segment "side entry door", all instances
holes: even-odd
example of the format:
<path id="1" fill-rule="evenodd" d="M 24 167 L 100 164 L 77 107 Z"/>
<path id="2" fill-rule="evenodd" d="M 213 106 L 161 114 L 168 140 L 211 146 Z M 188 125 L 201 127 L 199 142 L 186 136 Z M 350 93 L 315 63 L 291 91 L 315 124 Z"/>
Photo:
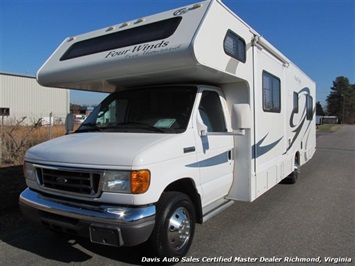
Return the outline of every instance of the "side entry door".
<path id="1" fill-rule="evenodd" d="M 222 133 L 227 133 L 231 123 L 226 122 L 231 120 L 227 108 L 224 97 L 220 91 L 216 89 L 202 89 L 200 96 L 201 96 L 199 105 L 196 119 L 200 119 L 207 128 L 207 135 L 204 136 L 200 134 L 197 135 L 196 145 L 200 172 L 202 190 L 203 190 L 202 202 L 204 206 L 228 194 L 233 181 L 233 136 Z"/>

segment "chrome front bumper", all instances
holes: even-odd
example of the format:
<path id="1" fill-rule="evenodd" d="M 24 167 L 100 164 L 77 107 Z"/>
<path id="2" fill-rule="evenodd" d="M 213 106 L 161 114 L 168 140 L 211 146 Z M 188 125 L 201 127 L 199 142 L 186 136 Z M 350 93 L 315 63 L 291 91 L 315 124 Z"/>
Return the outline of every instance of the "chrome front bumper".
<path id="1" fill-rule="evenodd" d="M 108 245 L 119 246 L 133 246 L 145 242 L 149 237 L 154 227 L 156 210 L 154 205 L 136 208 L 110 205 L 94 205 L 79 203 L 56 198 L 52 198 L 27 188 L 22 193 L 19 198 L 20 207 L 24 214 L 29 217 L 42 223 L 51 229 L 75 234 L 90 237 L 92 242 Z"/>

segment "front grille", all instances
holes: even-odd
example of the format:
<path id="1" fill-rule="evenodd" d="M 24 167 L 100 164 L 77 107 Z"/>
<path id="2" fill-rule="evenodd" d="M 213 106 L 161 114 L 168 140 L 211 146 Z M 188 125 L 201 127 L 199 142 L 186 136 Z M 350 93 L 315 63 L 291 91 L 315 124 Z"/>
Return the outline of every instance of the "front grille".
<path id="1" fill-rule="evenodd" d="M 76 194 L 93 197 L 99 194 L 100 181 L 102 173 L 97 171 L 82 169 L 64 169 L 48 167 L 37 167 L 37 175 L 39 184 L 43 187 L 47 189 L 57 190 L 68 193 L 72 194 Z"/>

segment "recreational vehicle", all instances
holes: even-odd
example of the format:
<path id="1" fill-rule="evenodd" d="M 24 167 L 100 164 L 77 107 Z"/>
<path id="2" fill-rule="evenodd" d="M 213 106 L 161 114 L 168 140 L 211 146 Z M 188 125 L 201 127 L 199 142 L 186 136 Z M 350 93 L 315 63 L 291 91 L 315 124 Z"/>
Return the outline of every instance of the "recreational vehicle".
<path id="1" fill-rule="evenodd" d="M 283 180 L 294 184 L 301 166 L 311 159 L 315 151 L 315 83 L 285 56 L 229 9 L 220 0 L 209 0 L 115 25 L 80 35 L 66 38 L 38 71 L 37 78 L 40 85 L 90 91 L 110 92 L 76 131 L 30 148 L 25 155 L 24 174 L 28 188 L 20 195 L 20 206 L 24 213 L 52 230 L 88 237 L 92 242 L 113 246 L 133 246 L 147 242 L 157 257 L 183 257 L 188 251 L 192 243 L 196 222 L 201 224 L 237 201 L 253 201 Z"/>

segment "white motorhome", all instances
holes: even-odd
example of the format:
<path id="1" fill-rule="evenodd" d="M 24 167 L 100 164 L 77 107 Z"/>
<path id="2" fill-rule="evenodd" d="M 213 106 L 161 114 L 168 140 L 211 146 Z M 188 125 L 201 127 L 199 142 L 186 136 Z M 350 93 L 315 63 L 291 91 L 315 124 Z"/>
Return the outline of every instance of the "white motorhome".
<path id="1" fill-rule="evenodd" d="M 89 237 L 92 242 L 115 246 L 133 246 L 148 241 L 157 257 L 182 257 L 188 252 L 194 235 L 195 223 L 202 223 L 236 201 L 253 201 L 284 179 L 295 183 L 300 166 L 312 158 L 315 151 L 315 83 L 280 52 L 218 0 L 211 0 L 179 8 L 66 39 L 38 71 L 37 80 L 41 85 L 91 91 L 112 92 L 90 115 L 74 133 L 40 144 L 28 150 L 25 157 L 24 170 L 28 188 L 20 195 L 20 205 L 24 213 L 53 230 Z"/>

